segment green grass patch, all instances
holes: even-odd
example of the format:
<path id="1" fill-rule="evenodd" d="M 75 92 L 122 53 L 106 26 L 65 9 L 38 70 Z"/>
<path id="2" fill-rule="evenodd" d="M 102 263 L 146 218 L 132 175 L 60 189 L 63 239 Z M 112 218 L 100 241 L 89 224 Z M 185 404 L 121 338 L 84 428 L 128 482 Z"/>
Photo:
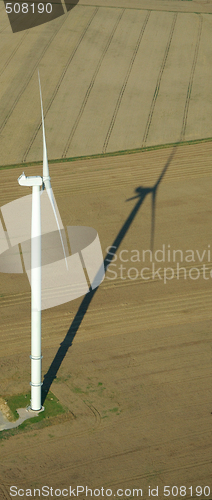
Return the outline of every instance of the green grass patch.
<path id="1" fill-rule="evenodd" d="M 104 387 L 102 382 L 95 383 L 89 382 L 89 383 L 85 388 L 81 388 L 78 386 L 76 386 L 72 385 L 71 388 L 72 392 L 76 394 L 85 395 L 89 395 L 92 393 L 96 393 L 100 396 L 102 396 L 104 390 L 106 390 L 106 388 Z M 88 380 L 90 380 L 89 378 Z"/>
<path id="2" fill-rule="evenodd" d="M 53 393 L 49 392 L 45 400 L 44 407 L 44 411 L 39 413 L 38 416 L 25 420 L 21 425 L 16 428 L 0 431 L 0 439 L 6 439 L 13 435 L 15 435 L 26 430 L 33 430 L 42 428 L 51 425 L 60 421 L 64 419 L 65 413 L 68 418 L 73 418 L 72 413 L 66 408 L 61 405 L 59 401 Z M 13 415 L 16 421 L 19 417 L 19 416 L 16 410 L 19 408 L 24 408 L 30 405 L 30 393 L 12 396 L 4 399 L 5 400 Z"/>
<path id="3" fill-rule="evenodd" d="M 77 394 L 84 394 L 84 391 L 79 387 L 75 387 L 77 386 L 73 387 L 72 386 L 72 391 Z"/>
<path id="4" fill-rule="evenodd" d="M 113 407 L 115 408 L 106 409 L 108 410 L 103 410 L 101 418 L 107 418 L 109 417 L 111 413 L 117 415 L 121 415 L 119 414 L 123 411 L 118 407 Z"/>
<path id="5" fill-rule="evenodd" d="M 110 412 L 117 413 L 119 410 L 119 408 L 115 407 L 111 409 L 109 409 Z"/>
<path id="6" fill-rule="evenodd" d="M 66 158 L 48 160 L 49 164 L 62 163 L 67 163 L 76 161 L 80 160 L 95 159 L 107 157 L 111 157 L 132 154 L 148 151 L 157 150 L 179 146 L 199 144 L 202 143 L 212 142 L 212 137 L 207 138 L 197 139 L 192 140 L 182 141 L 173 143 L 169 143 L 150 146 L 126 150 L 123 150 L 105 153 L 101 153 L 90 155 L 81 156 Z M 33 161 L 35 162 L 13 164 L 11 165 L 6 165 L 0 166 L 0 170 L 20 168 L 22 169 L 26 167 L 42 165 L 42 161 Z"/>

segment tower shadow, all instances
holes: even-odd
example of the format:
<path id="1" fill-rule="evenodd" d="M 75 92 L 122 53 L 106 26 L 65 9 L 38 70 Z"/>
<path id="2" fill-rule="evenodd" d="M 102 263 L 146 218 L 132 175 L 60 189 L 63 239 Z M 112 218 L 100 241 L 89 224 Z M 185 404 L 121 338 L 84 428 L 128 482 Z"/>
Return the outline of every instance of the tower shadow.
<path id="1" fill-rule="evenodd" d="M 152 206 L 151 229 L 151 240 L 150 244 L 152 250 L 154 243 L 155 219 L 156 203 L 156 197 L 158 188 L 176 152 L 177 144 L 173 149 L 157 181 L 153 187 L 144 187 L 140 186 L 135 189 L 136 195 L 126 201 L 137 199 L 138 201 L 130 213 L 113 242 L 110 248 L 113 247 L 114 249 L 113 253 L 108 252 L 104 260 L 104 264 L 105 270 L 109 266 L 114 256 L 121 244 L 147 195 L 151 193 L 152 195 Z M 45 373 L 42 389 L 42 405 L 43 405 L 52 383 L 56 376 L 65 356 L 75 337 L 92 300 L 98 289 L 98 287 L 93 290 L 90 288 L 89 293 L 85 295 L 71 324 L 69 329 L 56 354 L 46 374 Z"/>

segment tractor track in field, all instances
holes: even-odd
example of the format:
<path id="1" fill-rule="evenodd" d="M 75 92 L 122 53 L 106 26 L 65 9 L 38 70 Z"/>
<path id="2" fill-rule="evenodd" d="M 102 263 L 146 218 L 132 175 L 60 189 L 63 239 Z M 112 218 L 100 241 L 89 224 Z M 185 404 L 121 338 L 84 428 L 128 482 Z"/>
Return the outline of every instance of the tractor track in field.
<path id="1" fill-rule="evenodd" d="M 202 17 L 200 13 L 199 18 L 199 24 L 198 28 L 197 39 L 195 47 L 194 56 L 192 64 L 191 72 L 188 86 L 185 105 L 184 109 L 182 125 L 180 140 L 183 141 L 185 137 L 189 107 L 191 96 L 194 77 L 197 62 L 202 31 L 203 18 Z"/>
<path id="2" fill-rule="evenodd" d="M 4 500 L 11 500 L 11 498 L 8 493 L 4 487 L 4 485 L 1 485 L 0 489 L 1 493 L 1 499 Z"/>
<path id="3" fill-rule="evenodd" d="M 51 443 L 55 443 L 60 442 L 66 438 L 70 437 L 74 437 L 79 438 L 86 435 L 90 434 L 94 430 L 92 426 L 91 428 L 81 431 L 77 431 L 74 427 L 69 433 L 65 433 L 61 436 L 51 438 Z M 49 446 L 49 439 L 45 439 L 44 440 L 42 436 L 41 441 L 33 444 L 33 450 L 39 449 L 42 445 L 45 449 L 45 445 L 47 442 Z M 20 452 L 9 451 L 4 453 L 4 463 L 0 462 L 1 466 L 5 465 L 5 463 L 10 457 L 14 457 L 15 453 L 17 456 Z M 129 423 L 129 421 L 135 419 L 134 415 L 129 415 L 131 414 L 125 415 L 123 414 L 119 416 L 121 422 Z M 203 430 L 195 433 L 187 434 L 187 437 L 198 437 L 202 435 L 208 434 L 208 431 Z M 162 441 L 158 440 L 155 444 L 155 446 L 159 446 L 163 444 L 169 443 L 169 440 L 165 441 L 164 442 L 164 438 Z M 22 446 L 21 453 L 29 451 L 29 445 L 24 446 L 26 447 Z M 139 447 L 133 450 L 129 450 L 125 452 L 126 455 L 134 451 L 138 451 L 144 447 L 142 446 L 141 448 Z M 114 454 L 107 458 L 112 458 L 116 456 L 120 456 L 122 454 Z M 156 410 L 152 409 L 149 413 L 151 415 Z M 105 426 L 108 424 L 103 423 L 101 419 L 101 425 Z M 10 486 L 11 482 L 7 484 L 4 480 L 5 485 Z M 158 413 L 162 413 L 164 411 L 159 409 Z M 178 441 L 178 439 L 173 439 L 173 441 Z M 88 464 L 88 462 L 85 463 Z"/>
<path id="4" fill-rule="evenodd" d="M 211 297 L 210 290 L 193 293 L 181 294 L 176 294 L 165 298 L 161 297 L 156 300 L 150 299 L 143 301 L 143 308 L 139 302 L 134 305 L 126 303 L 111 307 L 109 318 L 107 308 L 88 309 L 85 315 L 78 315 L 78 318 L 73 312 L 59 313 L 52 319 L 43 317 L 43 348 L 49 347 L 55 348 L 59 345 L 58 334 L 60 330 L 60 335 L 64 332 L 71 331 L 74 320 L 74 334 L 79 329 L 79 335 L 75 338 L 74 342 L 83 342 L 99 338 L 110 336 L 111 324 L 113 324 L 112 335 L 118 335 L 123 334 L 123 329 L 120 325 L 125 311 L 125 326 L 128 332 L 135 329 L 143 331 L 153 328 L 159 328 L 176 324 L 181 324 L 199 322 L 202 315 L 205 321 L 211 319 Z M 14 324 L 4 322 L 4 331 L 0 342 L 2 355 L 4 358 L 7 354 L 7 349 L 11 350 L 11 344 L 12 342 L 16 353 L 27 351 L 29 347 L 28 331 L 30 327 L 30 319 L 27 323 L 23 321 L 17 321 L 15 331 L 14 330 Z M 202 343 L 209 342 L 209 340 L 202 339 Z M 76 316 L 78 320 L 77 325 Z"/>
<path id="5" fill-rule="evenodd" d="M 79 397 L 77 400 L 85 404 L 91 411 L 95 418 L 96 426 L 91 425 L 88 429 L 84 429 L 83 431 L 77 431 L 75 426 L 67 433 L 65 433 L 61 436 L 51 437 L 51 444 L 61 443 L 68 438 L 72 437 L 76 438 L 80 438 L 96 431 L 100 424 L 104 427 L 107 427 L 107 422 L 102 422 L 100 413 L 88 401 L 88 404 Z M 14 453 L 14 450 L 4 453 L 4 463 L 1 462 L 2 467 L 6 465 L 8 467 L 11 465 L 8 463 L 11 456 L 14 461 L 14 456 L 17 455 L 19 456 L 19 452 Z M 129 449 L 119 454 L 115 453 L 101 459 L 103 460 L 120 456 L 127 454 L 133 453 L 140 450 L 142 448 L 138 447 L 138 448 Z M 119 417 L 122 423 L 126 422 L 129 425 L 130 420 L 134 421 L 135 417 L 132 413 L 129 415 L 124 415 L 124 414 Z M 40 449 L 41 443 L 44 447 L 45 443 L 49 443 L 49 439 L 43 439 L 42 435 L 41 442 L 37 441 L 37 444 L 33 444 L 33 450 Z M 201 435 L 207 435 L 208 431 L 205 430 L 201 432 L 188 434 L 187 437 L 193 437 Z M 59 470 L 67 470 L 71 468 L 78 467 L 72 464 L 70 464 L 63 467 L 60 467 Z M 21 451 L 22 454 L 29 450 L 29 445 L 22 446 Z M 158 446 L 162 444 L 165 446 L 166 442 L 158 440 L 156 444 L 154 444 Z M 66 393 L 71 393 L 71 389 L 65 383 L 66 389 Z M 7 483 L 4 476 L 4 486 L 10 486 L 11 482 Z M 95 458 L 91 461 L 86 461 L 85 465 L 95 462 Z M 153 408 L 149 413 L 150 415 L 156 411 Z M 164 410 L 159 410 L 158 413 L 164 413 Z M 21 483 L 25 484 L 25 480 Z M 33 478 L 30 476 L 31 480 Z M 169 440 L 166 441 L 169 443 Z M 46 475 L 46 472 L 43 474 Z M 52 472 L 52 465 L 51 470 Z"/>
<path id="6" fill-rule="evenodd" d="M 83 181 L 79 186 L 78 180 L 75 185 L 74 179 L 72 179 L 72 190 L 68 189 L 64 183 L 62 194 L 59 193 L 59 188 L 61 192 L 62 183 L 58 184 L 58 193 L 57 190 L 57 184 L 54 184 L 54 190 L 55 194 L 58 199 L 66 194 L 75 193 L 84 193 L 91 192 L 102 191 L 110 189 L 111 185 L 111 181 L 108 176 L 103 184 L 103 175 L 101 181 L 96 180 L 96 182 L 89 177 L 86 185 Z M 114 189 L 119 187 L 121 184 L 122 188 L 124 186 L 134 185 L 135 188 L 142 183 L 142 185 L 146 185 L 152 188 L 157 180 L 153 175 L 151 179 L 149 173 L 147 178 L 143 177 L 142 178 L 141 173 L 136 175 L 118 179 L 112 179 L 113 187 Z M 167 184 L 173 180 L 195 179 L 200 178 L 204 176 L 212 175 L 206 169 L 205 172 L 200 172 L 197 168 L 196 172 L 187 173 L 187 175 L 180 176 L 177 172 L 173 175 L 171 179 L 163 179 L 163 183 Z"/>
<path id="7" fill-rule="evenodd" d="M 125 9 L 122 9 L 121 13 L 116 21 L 111 33 L 107 41 L 104 49 L 98 62 L 95 70 L 89 85 L 82 103 L 77 117 L 70 133 L 64 149 L 62 154 L 62 158 L 65 158 L 66 156 L 72 140 L 82 116 L 95 82 L 103 61 L 110 46 L 113 39 L 115 33 L 122 18 L 125 11 Z"/>
<path id="8" fill-rule="evenodd" d="M 153 187 L 168 158 L 167 149 L 163 155 L 159 157 L 157 150 L 151 156 L 151 161 L 147 158 L 146 164 L 144 161 L 146 152 L 136 153 L 129 156 L 107 158 L 98 160 L 95 159 L 95 167 L 92 160 L 86 160 L 87 168 L 82 170 L 82 175 L 79 183 L 79 170 L 84 160 L 75 163 L 69 163 L 67 172 L 67 164 L 60 164 L 60 179 L 54 177 L 54 173 L 53 168 L 51 177 L 53 190 L 57 199 L 64 198 L 64 195 L 72 193 L 83 193 L 88 192 L 103 191 L 111 188 L 111 181 L 114 189 L 120 186 L 127 186 L 131 189 L 136 187 L 141 184 Z M 167 171 L 163 181 L 166 184 L 175 181 L 187 179 L 197 179 L 203 177 L 212 175 L 210 160 L 212 145 L 209 143 L 198 148 L 190 146 L 189 154 L 185 151 L 178 151 L 173 162 Z M 17 180 L 11 181 L 8 188 L 7 171 L 5 171 L 5 185 L 2 177 L 2 190 L 0 194 L 0 206 L 13 201 L 14 197 L 12 193 L 16 191 Z M 150 165 L 154 163 L 158 165 L 160 161 L 161 167 L 154 168 Z M 207 155 L 204 157 L 204 151 L 207 146 Z M 186 165 L 184 159 L 188 156 Z M 69 181 L 71 188 L 68 187 Z"/>
<path id="9" fill-rule="evenodd" d="M 122 479 L 110 482 L 110 488 L 115 490 L 115 487 L 120 487 L 120 485 L 128 485 L 132 482 L 145 480 L 149 478 L 154 480 L 156 475 L 169 473 L 177 471 L 183 471 L 188 468 L 188 469 L 192 469 L 211 464 L 210 463 L 210 460 L 204 460 L 202 461 L 197 461 L 192 464 L 188 466 L 170 467 L 165 467 L 161 468 L 157 471 L 144 473 L 139 475 L 131 475 L 126 478 L 126 474 Z M 79 465 L 75 465 L 71 464 L 64 467 L 60 467 L 59 469 L 62 473 L 66 471 L 73 471 L 83 466 L 84 467 L 97 463 L 116 458 L 126 456 L 126 455 L 135 453 L 140 450 L 133 449 L 119 454 L 107 455 L 103 457 L 80 463 Z M 39 473 L 39 475 L 34 476 L 32 480 L 37 481 L 41 478 L 45 478 L 45 475 Z M 84 492 L 77 494 L 78 498 L 85 499 Z M 22 484 L 27 487 L 28 483 L 23 481 Z M 52 471 L 50 468 L 48 477 L 51 476 Z M 7 485 L 4 480 L 5 486 L 10 486 L 11 482 Z M 57 475 L 58 470 L 55 468 L 55 474 Z M 101 489 L 101 484 L 98 488 Z M 190 498 L 187 495 L 186 499 Z M 9 498 L 8 496 L 4 498 Z M 30 479 L 32 475 L 31 473 Z"/>
<path id="10" fill-rule="evenodd" d="M 68 187 L 64 177 L 64 183 L 61 175 L 60 180 L 60 185 L 58 181 L 53 181 L 53 188 L 55 195 L 58 200 L 66 194 L 75 193 L 83 193 L 92 192 L 103 191 L 111 188 L 111 182 L 114 190 L 120 186 L 128 186 L 130 189 L 138 187 L 142 182 L 142 186 L 146 185 L 149 187 L 154 186 L 158 175 L 159 177 L 159 172 L 154 171 L 142 173 L 142 169 L 136 168 L 132 168 L 125 172 L 124 168 L 119 170 L 118 175 L 116 170 L 111 177 L 110 172 L 98 173 L 96 176 L 91 174 L 91 172 L 83 174 L 83 179 L 79 184 L 78 176 L 70 175 L 71 181 L 71 191 Z M 211 176 L 212 174 L 208 167 L 202 167 L 200 160 L 198 167 L 185 168 L 183 172 L 179 172 L 177 163 L 174 172 L 167 172 L 163 180 L 164 185 L 174 181 L 190 179 L 197 179 L 206 176 Z M 67 175 L 66 180 L 67 182 Z"/>
<path id="11" fill-rule="evenodd" d="M 110 179 L 110 174 L 96 178 L 91 178 L 91 174 L 88 178 L 85 174 L 83 177 L 83 182 L 79 184 L 79 180 L 70 175 L 71 184 L 71 188 L 67 187 L 67 175 L 63 183 L 60 179 L 60 183 L 53 181 L 53 190 L 59 205 L 59 200 L 64 198 L 65 195 L 72 195 L 88 193 L 89 188 L 89 193 L 105 191 L 111 188 L 111 181 L 113 185 L 113 189 L 118 189 L 120 185 L 128 187 L 131 193 L 133 189 L 137 188 L 139 185 L 153 187 L 157 179 L 155 175 L 150 176 L 150 174 L 142 175 L 141 172 L 136 174 L 123 175 L 123 177 Z M 201 171 L 201 163 L 198 168 L 185 173 L 184 175 L 179 175 L 177 171 L 170 177 L 166 173 L 166 176 L 163 180 L 163 184 L 168 184 L 173 180 L 178 181 L 183 180 L 196 179 L 204 177 L 211 176 L 212 172 L 205 169 L 205 171 Z M 7 197 L 5 195 L 0 196 L 0 206 L 2 206 L 14 200 L 14 199 L 9 192 Z"/>
<path id="12" fill-rule="evenodd" d="M 72 471 L 76 470 L 83 465 L 84 468 L 94 464 L 98 462 L 104 462 L 116 458 L 120 458 L 127 455 L 131 455 L 135 453 L 140 452 L 146 449 L 149 449 L 149 445 L 144 445 L 141 447 L 133 447 L 122 452 L 116 453 L 106 454 L 102 457 L 93 458 L 89 460 L 81 461 L 77 464 L 70 463 L 63 466 L 59 466 L 53 465 L 50 469 L 50 465 L 47 469 L 45 466 L 45 473 L 41 470 L 33 475 L 32 472 L 34 468 L 31 465 L 30 474 L 30 480 L 33 481 L 46 477 L 48 472 L 48 479 L 50 480 L 52 474 L 57 475 L 57 473 L 61 475 L 64 471 Z M 130 475 L 127 479 L 125 475 L 125 477 L 117 482 L 117 480 L 110 483 L 110 487 L 113 487 L 121 482 L 123 484 L 127 484 L 131 481 L 139 480 L 151 477 L 155 477 L 158 472 L 154 470 L 154 472 L 150 472 L 142 474 L 136 475 Z M 210 464 L 210 460 L 196 461 L 194 457 L 194 462 L 187 466 L 186 464 L 186 468 L 196 468 L 202 465 Z M 168 472 L 183 470 L 185 469 L 185 465 L 177 467 L 163 467 L 159 472 L 164 474 Z M 4 482 L 4 486 L 10 486 L 12 482 L 8 483 Z M 83 497 L 83 492 L 82 495 L 78 493 L 78 497 Z M 22 481 L 22 485 L 28 484 L 24 481 Z M 161 444 L 160 442 L 157 446 Z"/>
<path id="13" fill-rule="evenodd" d="M 32 70 L 28 76 L 25 82 L 20 90 L 11 107 L 3 121 L 1 125 L 0 126 L 0 134 L 1 134 L 8 121 L 14 110 L 19 101 L 29 84 L 33 77 L 36 70 L 37 70 L 40 63 L 45 54 L 49 48 L 54 39 L 55 38 L 62 27 L 66 20 L 66 16 L 64 16 L 64 18 L 59 26 L 49 39 L 42 52 L 35 64 Z"/>
<path id="14" fill-rule="evenodd" d="M 168 56 L 173 36 L 177 19 L 178 13 L 174 13 L 173 19 L 169 36 L 164 55 L 163 59 L 159 73 L 157 80 L 155 89 L 153 97 L 150 108 L 150 110 L 145 128 L 144 134 L 142 142 L 142 147 L 145 147 L 149 132 L 156 103 L 160 88 L 160 86 L 163 74 Z"/>
<path id="15" fill-rule="evenodd" d="M 9 26 L 8 19 L 5 17 L 4 19 L 5 23 L 1 30 L 0 29 L 0 34 L 4 32 L 4 30 L 6 30 Z M 1 12 L 5 10 L 5 6 L 3 2 L 2 3 L 2 8 L 0 10 L 0 15 L 1 13 Z"/>
<path id="16" fill-rule="evenodd" d="M 110 138 L 114 127 L 117 116 L 122 100 L 129 79 L 133 66 L 135 60 L 145 31 L 148 22 L 150 17 L 151 11 L 149 11 L 145 19 L 138 38 L 128 69 L 122 86 L 118 97 L 112 118 L 106 136 L 103 146 L 102 153 L 105 153 L 107 149 Z"/>
<path id="17" fill-rule="evenodd" d="M 110 484 L 111 489 L 116 486 L 119 488 L 121 483 L 122 486 L 126 485 L 127 486 L 132 482 L 139 481 L 141 484 L 141 481 L 148 478 L 153 480 L 160 475 L 163 475 L 177 471 L 184 471 L 187 466 L 183 465 L 178 467 L 164 467 L 159 469 L 152 472 L 148 472 L 143 474 L 135 475 L 131 475 L 126 478 L 126 475 L 121 479 L 115 481 L 111 481 Z M 115 455 L 107 456 L 100 458 L 101 463 L 102 461 L 118 457 L 126 456 L 127 454 L 131 454 L 141 450 L 133 449 L 132 450 Z M 197 468 L 201 466 L 209 465 L 211 463 L 210 460 L 205 460 L 201 461 L 197 461 L 189 465 L 188 469 L 192 469 Z M 85 498 L 84 493 L 77 494 L 79 498 Z M 185 497 L 185 499 L 188 500 L 188 496 Z M 120 497 L 117 495 L 116 500 Z M 127 498 L 125 495 L 124 500 Z M 133 498 L 132 496 L 128 498 Z M 116 489 L 114 488 L 113 492 Z M 99 489 L 101 489 L 100 487 L 99 485 Z M 69 468 L 66 469 L 69 470 Z M 144 448 L 145 450 L 145 445 Z M 182 497 L 177 497 L 180 498 Z"/>
<path id="18" fill-rule="evenodd" d="M 0 78 L 8 66 L 14 56 L 25 39 L 28 35 L 28 33 L 30 32 L 26 31 L 19 42 L 18 42 L 16 46 L 10 55 L 0 71 Z"/>
<path id="19" fill-rule="evenodd" d="M 130 279 L 126 280 L 120 277 L 115 279 L 105 278 L 101 285 L 101 289 L 105 290 L 129 286 L 139 285 L 145 285 L 161 281 L 163 282 L 164 278 L 164 273 L 162 269 L 160 272 L 162 279 L 158 277 L 148 279 L 148 273 L 143 273 L 144 279 L 139 277 L 135 280 Z M 22 304 L 30 304 L 31 291 L 23 293 L 13 294 L 0 298 L 0 308 L 20 306 Z M 203 262 L 200 264 L 193 263 L 195 264 L 189 266 L 182 262 L 180 262 L 179 265 L 182 269 L 179 273 L 179 279 L 184 279 L 185 272 L 184 271 L 188 274 L 190 270 L 194 268 L 200 271 L 205 264 L 207 270 L 212 271 L 212 262 Z M 151 270 L 151 263 L 141 262 L 139 267 L 150 267 Z M 177 273 L 177 268 L 172 266 L 175 274 Z M 171 263 L 166 263 L 167 269 L 169 269 Z M 67 288 L 65 286 L 59 288 L 64 290 Z M 206 291 L 202 292 L 207 295 L 210 292 Z M 160 267 L 160 263 L 156 263 L 158 268 Z M 57 293 L 58 289 L 57 287 L 54 292 Z M 195 292 L 192 293 L 195 294 Z"/>
<path id="20" fill-rule="evenodd" d="M 52 94 L 52 96 L 45 110 L 44 116 L 44 120 L 45 119 L 51 107 L 63 81 L 69 67 L 80 45 L 90 26 L 99 9 L 97 6 L 91 17 L 87 23 L 83 31 L 80 36 L 76 45 L 72 51 L 72 52 L 66 64 L 58 81 Z M 39 120 L 39 122 L 35 129 L 35 130 L 22 158 L 22 162 L 26 162 L 26 159 L 36 138 L 42 124 L 42 120 Z"/>
<path id="21" fill-rule="evenodd" d="M 70 431 L 65 433 L 61 436 L 51 438 L 51 445 L 61 441 L 61 437 L 66 442 L 67 438 L 73 437 L 76 438 L 80 438 L 84 436 L 88 435 L 94 432 L 98 428 L 102 421 L 101 416 L 98 410 L 88 401 L 84 400 L 78 395 L 77 401 L 82 403 L 82 407 L 85 405 L 88 409 L 90 414 L 93 418 L 92 422 L 89 427 L 83 430 L 76 430 L 76 426 L 73 425 L 73 427 Z M 9 461 L 10 457 L 14 457 L 14 451 L 10 451 L 5 453 L 4 454 L 4 466 L 6 461 Z M 39 449 L 41 444 L 49 443 L 49 438 L 45 439 L 44 440 L 42 436 L 41 442 L 37 443 L 37 445 L 33 445 L 33 449 Z M 29 446 L 27 445 L 24 447 L 22 447 L 21 452 L 24 453 L 29 450 Z M 67 384 L 62 383 L 62 386 L 67 386 L 68 392 L 73 396 L 71 389 Z M 59 397 L 61 404 L 65 404 L 67 407 L 67 401 L 63 401 L 63 399 Z M 74 418 L 73 423 L 78 417 L 69 410 L 72 414 Z M 4 480 L 4 485 L 10 486 L 11 483 L 6 483 Z M 3 463 L 0 462 L 0 463 L 3 468 Z M 50 469 L 52 471 L 52 464 Z M 66 468 L 64 466 L 64 471 Z M 19 452 L 16 453 L 19 454 Z"/>
<path id="22" fill-rule="evenodd" d="M 100 412 L 92 405 L 89 401 L 83 400 L 84 403 L 89 409 L 93 414 L 95 419 L 95 431 L 99 426 L 100 424 L 101 426 L 101 421 L 102 421 Z"/>
<path id="23" fill-rule="evenodd" d="M 85 436 L 91 433 L 94 428 L 92 424 L 90 428 L 83 431 L 76 431 L 76 429 L 74 429 L 66 434 L 62 435 L 62 439 L 71 437 L 72 436 L 79 438 L 83 436 Z M 49 439 L 42 439 L 37 445 L 33 443 L 33 448 L 39 450 L 42 445 L 48 444 L 49 446 Z M 14 452 L 6 452 L 4 455 L 4 459 L 5 461 L 9 458 L 14 456 Z M 51 443 L 54 443 L 61 442 L 61 436 L 53 438 L 51 438 Z M 29 446 L 26 446 L 21 448 L 21 453 L 29 451 Z M 7 484 L 8 483 L 4 482 L 5 485 L 11 485 L 11 482 Z M 0 462 L 2 466 L 4 465 Z M 5 466 L 5 462 L 4 463 Z"/>

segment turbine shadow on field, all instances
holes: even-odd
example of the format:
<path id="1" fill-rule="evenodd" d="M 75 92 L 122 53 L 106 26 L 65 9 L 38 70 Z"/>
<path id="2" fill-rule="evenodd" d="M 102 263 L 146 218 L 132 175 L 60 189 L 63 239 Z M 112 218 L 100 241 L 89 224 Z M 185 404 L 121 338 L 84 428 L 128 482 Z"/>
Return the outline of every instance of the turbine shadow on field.
<path id="1" fill-rule="evenodd" d="M 172 151 L 157 181 L 153 187 L 138 187 L 135 189 L 136 195 L 125 201 L 129 201 L 135 199 L 139 199 L 130 213 L 120 230 L 111 246 L 111 247 L 115 247 L 113 253 L 107 253 L 104 262 L 105 270 L 109 266 L 114 256 L 121 244 L 126 234 L 137 214 L 146 196 L 150 193 L 152 194 L 152 207 L 151 230 L 151 249 L 153 249 L 154 242 L 155 220 L 155 216 L 156 198 L 157 190 L 175 154 L 177 145 L 175 146 Z M 85 295 L 73 320 L 71 325 L 54 358 L 47 372 L 44 376 L 44 380 L 42 390 L 42 406 L 43 404 L 53 381 L 56 377 L 58 371 L 69 348 L 72 344 L 74 338 L 80 326 L 94 296 L 98 289 L 98 286 L 95 290 L 90 289 L 89 293 Z"/>
<path id="2" fill-rule="evenodd" d="M 150 248 L 152 252 L 154 248 L 154 243 L 155 221 L 156 199 L 157 190 L 174 156 L 176 152 L 176 147 L 174 147 L 165 165 L 157 181 L 153 187 L 145 188 L 139 187 L 134 190 L 139 194 L 125 201 L 127 201 L 133 200 L 133 199 L 145 197 L 147 193 L 152 193 L 152 205 L 151 226 L 151 231 Z"/>
<path id="3" fill-rule="evenodd" d="M 65 3 L 67 11 L 68 12 L 78 4 L 79 0 L 65 0 Z"/>
<path id="4" fill-rule="evenodd" d="M 79 0 L 64 0 L 65 10 L 61 0 L 52 0 L 51 3 L 42 3 L 37 2 L 30 4 L 19 5 L 19 8 L 15 10 L 15 0 L 12 0 L 8 9 L 10 9 L 10 13 L 8 15 L 9 20 L 13 33 L 19 32 L 28 29 L 44 24 L 53 20 L 67 13 L 72 9 L 78 4 Z M 4 0 L 5 8 L 7 8 L 7 2 L 8 1 Z"/>

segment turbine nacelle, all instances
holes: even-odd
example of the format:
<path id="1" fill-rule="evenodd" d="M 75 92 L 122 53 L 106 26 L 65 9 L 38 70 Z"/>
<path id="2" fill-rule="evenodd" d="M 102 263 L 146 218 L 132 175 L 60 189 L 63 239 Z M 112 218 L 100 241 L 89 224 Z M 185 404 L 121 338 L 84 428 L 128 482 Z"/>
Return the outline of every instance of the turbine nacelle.
<path id="1" fill-rule="evenodd" d="M 40 176 L 26 176 L 24 172 L 19 177 L 18 179 L 19 185 L 24 186 L 32 187 L 35 186 L 42 186 L 44 181 L 42 177 Z"/>

